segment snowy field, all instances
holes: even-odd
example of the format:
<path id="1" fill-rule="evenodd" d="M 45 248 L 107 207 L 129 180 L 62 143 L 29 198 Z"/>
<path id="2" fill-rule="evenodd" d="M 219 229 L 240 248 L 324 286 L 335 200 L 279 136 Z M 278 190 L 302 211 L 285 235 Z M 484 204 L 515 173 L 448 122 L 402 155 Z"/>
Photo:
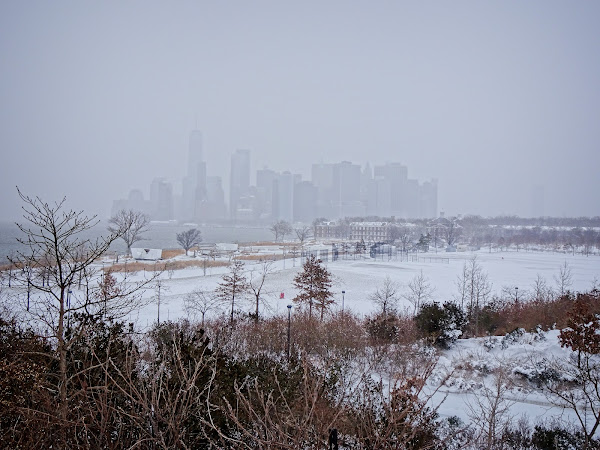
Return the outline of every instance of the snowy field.
<path id="1" fill-rule="evenodd" d="M 554 277 L 558 275 L 561 266 L 566 262 L 572 272 L 572 291 L 589 291 L 600 276 L 600 257 L 544 252 L 489 252 L 481 250 L 477 252 L 453 253 L 434 253 L 420 254 L 421 258 L 432 258 L 432 262 L 409 262 L 392 259 L 376 260 L 369 258 L 358 260 L 339 260 L 327 263 L 328 270 L 332 273 L 335 281 L 333 288 L 338 308 L 342 308 L 342 299 L 345 307 L 360 315 L 373 313 L 374 306 L 369 300 L 369 294 L 379 287 L 386 276 L 399 283 L 403 293 L 411 279 L 422 272 L 435 289 L 434 299 L 441 302 L 453 299 L 457 292 L 456 281 L 465 263 L 476 254 L 478 262 L 487 274 L 495 292 L 499 294 L 504 287 L 514 292 L 517 286 L 519 298 L 524 298 L 531 289 L 538 274 L 542 276 L 551 287 L 555 285 Z M 161 289 L 161 319 L 176 320 L 186 316 L 183 300 L 186 294 L 195 289 L 214 290 L 227 268 L 208 269 L 205 277 L 201 268 L 189 268 L 162 275 L 163 285 Z M 284 314 L 287 306 L 297 293 L 293 286 L 293 278 L 301 269 L 300 258 L 274 262 L 273 271 L 266 280 L 261 315 Z M 136 312 L 132 319 L 142 328 L 151 325 L 157 316 L 157 304 L 151 304 Z M 258 263 L 246 262 L 247 271 L 260 271 Z M 249 300 L 238 303 L 240 308 L 251 312 L 252 306 Z M 413 307 L 407 301 L 401 300 L 400 309 Z M 147 299 L 157 295 L 153 289 L 146 292 Z M 283 291 L 284 299 L 279 298 Z"/>

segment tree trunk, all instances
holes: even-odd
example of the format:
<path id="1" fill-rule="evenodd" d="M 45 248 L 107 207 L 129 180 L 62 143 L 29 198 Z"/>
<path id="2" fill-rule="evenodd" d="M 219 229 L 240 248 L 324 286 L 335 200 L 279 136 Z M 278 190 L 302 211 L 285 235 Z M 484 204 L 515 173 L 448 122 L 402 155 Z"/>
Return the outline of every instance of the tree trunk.
<path id="1" fill-rule="evenodd" d="M 59 361 L 59 375 L 60 379 L 59 384 L 59 417 L 63 423 L 62 430 L 64 430 L 68 415 L 67 392 L 67 352 L 65 338 L 65 318 L 66 314 L 65 307 L 65 302 L 64 287 L 61 293 L 59 309 L 57 340 L 57 350 Z"/>

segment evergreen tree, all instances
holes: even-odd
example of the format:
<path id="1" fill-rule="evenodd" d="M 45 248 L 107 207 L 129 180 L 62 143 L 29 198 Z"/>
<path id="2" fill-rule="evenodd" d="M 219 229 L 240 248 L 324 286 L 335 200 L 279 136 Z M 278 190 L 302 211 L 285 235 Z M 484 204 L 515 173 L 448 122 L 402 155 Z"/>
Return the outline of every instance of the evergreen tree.
<path id="1" fill-rule="evenodd" d="M 424 235 L 422 234 L 421 233 L 417 246 L 421 251 L 426 252 L 429 250 L 429 246 L 431 241 L 431 235 L 428 233 Z"/>
<path id="2" fill-rule="evenodd" d="M 216 289 L 216 296 L 224 301 L 231 301 L 231 323 L 233 323 L 234 311 L 234 307 L 236 296 L 238 297 L 242 296 L 248 292 L 250 288 L 249 284 L 243 273 L 244 265 L 242 261 L 235 261 L 230 267 L 230 273 L 223 275 L 222 280 L 218 285 Z"/>
<path id="3" fill-rule="evenodd" d="M 313 306 L 320 310 L 320 319 L 323 320 L 324 312 L 330 305 L 334 303 L 333 294 L 330 289 L 332 285 L 331 273 L 323 266 L 322 261 L 314 256 L 310 256 L 305 262 L 303 266 L 303 271 L 299 273 L 294 279 L 294 286 L 301 291 L 293 300 L 298 303 L 308 304 L 309 308 L 309 317 L 312 317 L 312 312 Z"/>

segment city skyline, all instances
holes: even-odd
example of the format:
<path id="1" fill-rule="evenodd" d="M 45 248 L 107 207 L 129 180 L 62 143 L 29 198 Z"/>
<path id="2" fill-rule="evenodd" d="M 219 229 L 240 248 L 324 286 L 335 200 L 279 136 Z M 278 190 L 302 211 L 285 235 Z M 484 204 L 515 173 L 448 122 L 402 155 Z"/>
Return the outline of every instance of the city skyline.
<path id="1" fill-rule="evenodd" d="M 400 162 L 410 169 L 411 179 L 439 179 L 439 209 L 449 214 L 507 215 L 598 216 L 600 205 L 594 195 L 600 190 L 600 126 L 600 29 L 596 24 L 600 3 L 590 1 L 572 5 L 557 0 L 524 2 L 391 2 L 376 4 L 343 1 L 284 3 L 267 1 L 230 3 L 104 2 L 96 4 L 34 1 L 0 3 L 0 147 L 3 159 L 0 165 L 0 220 L 18 220 L 22 213 L 16 185 L 26 193 L 52 202 L 67 197 L 72 208 L 105 217 L 110 214 L 110 199 L 125 196 L 134 185 L 148 187 L 154 176 L 177 181 L 186 175 L 192 186 L 202 170 L 187 174 L 190 128 L 203 130 L 202 159 L 208 169 L 205 196 L 220 197 L 219 181 L 208 176 L 221 176 L 221 189 L 228 193 L 231 156 L 237 149 L 252 149 L 252 172 L 263 167 L 310 176 L 311 163 L 354 162 L 361 165 Z M 537 200 L 543 200 L 543 209 L 532 208 Z"/>
<path id="2" fill-rule="evenodd" d="M 408 176 L 408 167 L 398 162 L 388 162 L 371 166 L 369 162 L 362 167 L 349 161 L 326 163 L 311 163 L 311 174 L 308 180 L 303 179 L 302 174 L 285 170 L 280 172 L 267 168 L 251 170 L 251 149 L 237 149 L 231 155 L 228 198 L 227 204 L 222 181 L 224 177 L 213 175 L 203 158 L 204 147 L 202 131 L 192 130 L 189 136 L 189 146 L 187 162 L 182 171 L 187 174 L 178 181 L 155 177 L 150 185 L 149 201 L 144 200 L 144 194 L 138 187 L 131 190 L 127 198 L 113 201 L 112 215 L 121 209 L 138 209 L 148 214 L 152 219 L 161 221 L 198 222 L 266 223 L 281 220 L 292 222 L 310 222 L 317 218 L 335 219 L 372 216 L 405 218 L 435 218 L 438 214 L 438 189 L 437 178 L 421 182 Z"/>

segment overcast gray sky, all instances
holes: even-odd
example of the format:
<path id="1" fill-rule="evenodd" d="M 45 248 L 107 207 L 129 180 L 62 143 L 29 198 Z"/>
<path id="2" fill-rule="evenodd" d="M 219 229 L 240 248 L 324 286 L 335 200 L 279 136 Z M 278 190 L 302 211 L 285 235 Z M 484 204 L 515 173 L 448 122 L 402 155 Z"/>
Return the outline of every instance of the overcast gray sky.
<path id="1" fill-rule="evenodd" d="M 18 218 L 20 205 L 14 185 L 50 201 L 66 195 L 71 206 L 108 216 L 112 199 L 126 196 L 130 188 L 141 187 L 147 195 L 151 180 L 158 175 L 176 181 L 184 175 L 189 133 L 196 123 L 203 134 L 209 174 L 221 174 L 228 186 L 230 155 L 238 148 L 251 148 L 253 169 L 263 167 L 309 174 L 311 162 L 350 160 L 359 164 L 398 161 L 408 166 L 410 178 L 439 178 L 439 209 L 452 213 L 530 215 L 532 186 L 544 185 L 546 215 L 600 215 L 600 165 L 600 1 L 452 1 L 303 1 L 290 2 L 272 1 L 202 1 L 156 2 L 0 1 L 0 190 L 0 220 Z"/>

